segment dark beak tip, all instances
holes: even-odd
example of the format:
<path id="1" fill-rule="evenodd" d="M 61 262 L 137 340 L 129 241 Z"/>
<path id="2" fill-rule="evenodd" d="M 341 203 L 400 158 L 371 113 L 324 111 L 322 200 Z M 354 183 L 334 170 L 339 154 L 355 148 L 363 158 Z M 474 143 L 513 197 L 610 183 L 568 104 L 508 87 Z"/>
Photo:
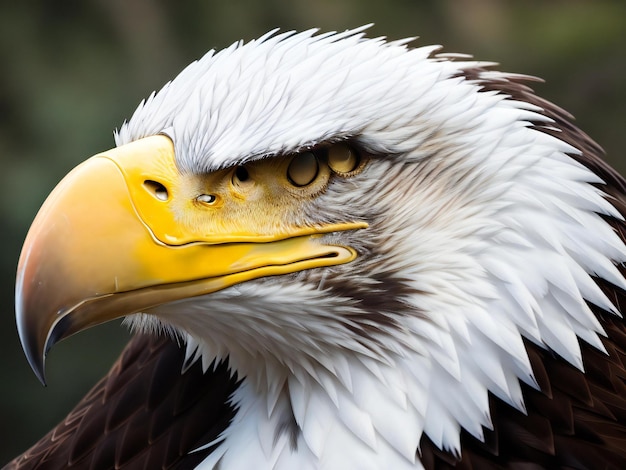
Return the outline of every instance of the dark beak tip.
<path id="1" fill-rule="evenodd" d="M 45 350 L 41 351 L 35 338 L 27 333 L 24 334 L 18 327 L 19 335 L 23 351 L 30 366 L 39 381 L 46 387 L 45 368 L 45 359 L 46 355 Z"/>
<path id="2" fill-rule="evenodd" d="M 28 361 L 31 367 L 37 378 L 44 387 L 46 387 L 47 383 L 45 375 L 45 358 L 40 359 L 36 360 L 31 360 L 31 358 L 28 358 Z"/>
<path id="3" fill-rule="evenodd" d="M 29 323 L 24 315 L 20 304 L 16 302 L 16 319 L 18 334 L 24 353 L 28 362 L 39 381 L 45 386 L 46 385 L 45 370 L 45 361 L 48 345 L 42 343 L 47 341 L 41 341 L 39 328 Z"/>
<path id="4" fill-rule="evenodd" d="M 32 316 L 24 315 L 18 305 L 17 312 L 17 328 L 22 347 L 28 362 L 39 381 L 46 387 L 45 366 L 46 358 L 51 348 L 58 342 L 74 333 L 72 318 L 68 315 L 60 315 L 49 327 L 47 323 L 44 325 L 29 323 L 27 319 L 36 317 Z"/>

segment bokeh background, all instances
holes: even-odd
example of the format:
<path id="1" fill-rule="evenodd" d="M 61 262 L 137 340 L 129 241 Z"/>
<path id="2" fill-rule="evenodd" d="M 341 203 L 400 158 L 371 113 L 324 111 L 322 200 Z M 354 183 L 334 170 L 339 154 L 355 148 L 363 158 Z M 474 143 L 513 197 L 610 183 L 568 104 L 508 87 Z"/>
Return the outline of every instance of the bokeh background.
<path id="1" fill-rule="evenodd" d="M 544 77 L 547 83 L 533 85 L 537 92 L 575 114 L 578 125 L 605 147 L 608 158 L 622 173 L 626 173 L 626 27 L 626 3 L 622 0 L 557 1 L 443 0 L 263 0 L 210 1 L 206 0 L 60 0 L 22 1 L 0 0 L 0 338 L 0 466 L 22 451 L 55 425 L 108 369 L 129 337 L 118 321 L 78 335 L 55 347 L 48 359 L 48 388 L 40 386 L 21 352 L 14 321 L 13 287 L 20 248 L 30 223 L 47 194 L 72 167 L 90 155 L 113 146 L 112 131 L 131 115 L 140 100 L 211 48 L 222 48 L 239 39 L 249 40 L 273 28 L 341 30 L 374 21 L 369 36 L 385 35 L 392 39 L 420 35 L 419 44 L 444 44 L 446 51 L 471 53 L 477 58 L 501 62 L 501 69 Z"/>

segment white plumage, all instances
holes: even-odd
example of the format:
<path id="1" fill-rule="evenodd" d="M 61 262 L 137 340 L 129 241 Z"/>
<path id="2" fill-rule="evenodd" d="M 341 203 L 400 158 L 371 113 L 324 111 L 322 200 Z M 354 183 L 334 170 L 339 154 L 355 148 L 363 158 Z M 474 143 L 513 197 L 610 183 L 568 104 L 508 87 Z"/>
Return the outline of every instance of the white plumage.
<path id="1" fill-rule="evenodd" d="M 159 307 L 135 322 L 159 320 L 181 332 L 188 345 L 188 358 L 202 358 L 206 368 L 216 358 L 226 358 L 244 382 L 233 398 L 240 411 L 202 468 L 341 468 L 419 468 L 415 447 L 423 432 L 439 447 L 459 455 L 461 428 L 480 439 L 491 426 L 488 391 L 523 412 L 525 406 L 519 381 L 537 387 L 522 338 L 552 350 L 581 370 L 580 339 L 602 350 L 603 329 L 585 301 L 619 314 L 590 276 L 599 276 L 624 289 L 626 284 L 614 264 L 626 261 L 626 247 L 601 215 L 622 218 L 597 186 L 601 179 L 569 156 L 580 151 L 536 128 L 552 126 L 539 107 L 493 92 L 481 91 L 483 80 L 507 81 L 509 74 L 483 71 L 477 80 L 467 80 L 463 72 L 490 64 L 437 56 L 438 47 L 407 48 L 406 43 L 364 38 L 362 29 L 314 36 L 314 32 L 274 34 L 203 57 L 144 103 L 117 134 L 118 145 L 160 132 L 172 137 L 181 171 L 202 173 L 257 159 L 296 152 L 329 140 L 351 139 L 376 156 L 362 173 L 341 186 L 331 186 L 305 214 L 306 222 L 339 216 L 351 219 L 382 213 L 370 227 L 365 254 L 354 263 L 327 269 L 326 273 L 305 272 L 285 278 L 260 279 L 207 296 Z M 352 299 L 340 297 L 324 285 L 325 276 L 347 277 L 377 286 L 368 276 L 371 272 L 386 272 L 412 292 L 401 299 L 406 312 L 380 311 L 398 322 L 378 325 L 370 343 L 338 326 L 362 308 Z M 300 432 L 294 452 L 289 431 L 276 434 L 292 412 Z M 358 246 L 358 237 L 342 233 Z"/>

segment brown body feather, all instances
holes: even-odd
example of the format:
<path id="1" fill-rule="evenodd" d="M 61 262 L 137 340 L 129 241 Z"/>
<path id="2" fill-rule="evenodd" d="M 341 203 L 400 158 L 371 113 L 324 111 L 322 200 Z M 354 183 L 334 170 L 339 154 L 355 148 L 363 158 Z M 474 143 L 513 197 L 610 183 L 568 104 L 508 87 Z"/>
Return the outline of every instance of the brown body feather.
<path id="1" fill-rule="evenodd" d="M 181 375 L 185 351 L 168 338 L 144 335 L 138 335 L 133 338 L 107 376 L 101 380 L 60 424 L 21 456 L 8 464 L 4 470 L 51 469 L 71 468 L 76 469 L 181 469 L 192 468 L 204 459 L 211 449 L 190 453 L 195 449 L 214 440 L 228 425 L 235 411 L 227 401 L 238 385 L 224 363 L 204 374 L 198 362 Z"/>

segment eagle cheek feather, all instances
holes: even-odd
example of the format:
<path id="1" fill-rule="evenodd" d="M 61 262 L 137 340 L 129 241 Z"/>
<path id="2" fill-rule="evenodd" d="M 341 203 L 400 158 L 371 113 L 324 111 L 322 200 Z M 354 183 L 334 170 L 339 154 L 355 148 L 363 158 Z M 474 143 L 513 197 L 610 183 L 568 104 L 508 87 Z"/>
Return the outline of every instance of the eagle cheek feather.
<path id="1" fill-rule="evenodd" d="M 601 150 L 556 107 L 536 97 L 524 83 L 527 77 L 488 70 L 491 64 L 440 54 L 437 47 L 407 48 L 406 42 L 364 38 L 362 28 L 337 34 L 292 33 L 274 34 L 203 57 L 142 104 L 116 135 L 118 148 L 95 157 L 68 176 L 43 207 L 25 243 L 18 278 L 18 327 L 30 363 L 43 380 L 43 359 L 53 342 L 107 319 L 127 315 L 132 327 L 154 335 L 137 336 L 112 371 L 76 409 L 83 418 L 61 423 L 67 436 L 78 436 L 65 451 L 60 441 L 47 436 L 8 468 L 34 468 L 48 457 L 80 465 L 161 461 L 162 466 L 193 463 L 204 468 L 432 468 L 445 463 L 488 468 L 520 461 L 551 468 L 625 465 L 623 382 L 624 327 L 619 310 L 624 290 L 624 180 L 601 161 Z M 115 196 L 114 210 L 126 233 L 111 245 L 76 229 L 86 212 L 101 205 L 97 185 Z M 50 276 L 51 266 L 68 273 L 73 281 L 63 292 Z M 88 421 L 106 437 L 89 444 L 79 438 Z M 43 249 L 53 245 L 79 250 L 72 262 Z M 153 334 L 163 329 L 185 342 L 185 352 Z M 78 194 L 93 193 L 87 208 L 72 207 Z M 149 405 L 130 409 L 125 398 L 133 395 Z M 123 438 L 140 427 L 150 438 L 133 440 Z M 111 231 L 110 221 L 96 215 L 92 223 Z M 39 310 L 51 300 L 55 310 L 46 316 Z M 170 406 L 189 395 L 188 406 Z M 55 222 L 62 206 L 64 223 Z M 124 253 L 115 259 L 111 246 Z"/>

